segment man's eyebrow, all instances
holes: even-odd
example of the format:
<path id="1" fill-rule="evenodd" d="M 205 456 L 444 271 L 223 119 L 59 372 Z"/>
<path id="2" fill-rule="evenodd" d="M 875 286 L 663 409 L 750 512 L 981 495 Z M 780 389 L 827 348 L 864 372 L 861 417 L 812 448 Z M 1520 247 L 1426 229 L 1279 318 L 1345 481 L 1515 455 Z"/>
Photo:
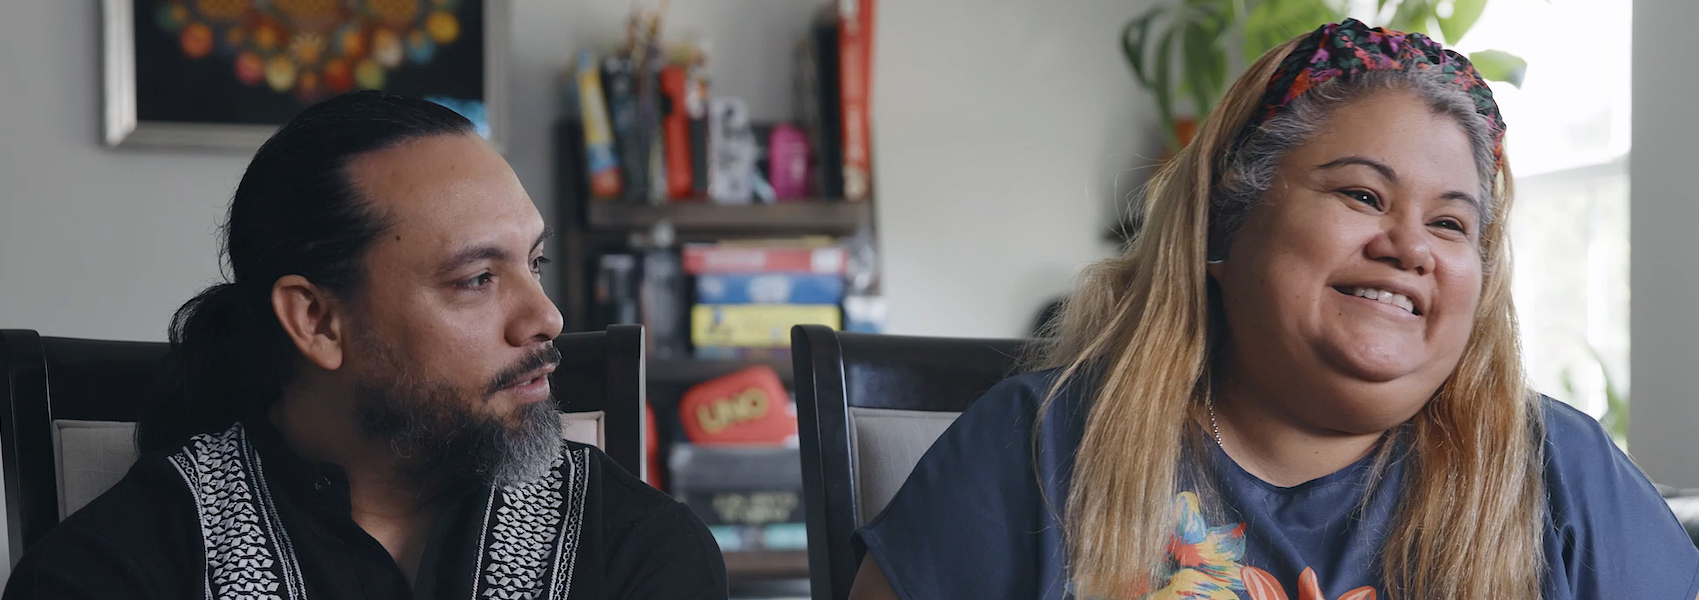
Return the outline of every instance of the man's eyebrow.
<path id="1" fill-rule="evenodd" d="M 449 276 L 469 265 L 486 260 L 500 262 L 508 259 L 508 253 L 500 247 L 489 245 L 466 248 L 456 253 L 437 269 L 439 275 Z"/>
<path id="2" fill-rule="evenodd" d="M 1336 168 L 1351 165 L 1367 166 L 1377 171 L 1386 179 L 1394 183 L 1398 182 L 1398 176 L 1395 170 L 1383 163 L 1375 160 L 1359 156 L 1347 156 L 1315 167 L 1319 170 Z"/>
<path id="3" fill-rule="evenodd" d="M 509 254 L 502 248 L 492 245 L 484 245 L 464 249 L 456 253 L 437 269 L 439 275 L 446 276 L 451 275 L 468 265 L 486 260 L 500 262 L 510 259 Z M 544 231 L 536 239 L 531 248 L 534 253 L 545 241 L 553 236 L 554 232 L 552 228 L 545 227 Z"/>
<path id="4" fill-rule="evenodd" d="M 545 226 L 544 230 L 540 234 L 533 244 L 531 248 L 534 251 L 545 243 L 544 242 L 552 238 L 555 234 L 555 230 L 551 227 Z"/>

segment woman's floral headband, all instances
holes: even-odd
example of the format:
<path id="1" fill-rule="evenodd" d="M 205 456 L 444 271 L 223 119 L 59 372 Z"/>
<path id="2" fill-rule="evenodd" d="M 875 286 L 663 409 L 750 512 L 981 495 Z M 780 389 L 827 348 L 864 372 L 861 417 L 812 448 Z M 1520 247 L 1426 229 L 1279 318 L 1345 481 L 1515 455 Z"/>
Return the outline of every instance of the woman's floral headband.
<path id="1" fill-rule="evenodd" d="M 1354 18 L 1339 23 L 1324 25 L 1305 38 L 1281 63 L 1265 88 L 1259 110 L 1241 132 L 1235 148 L 1241 147 L 1253 132 L 1282 108 L 1316 85 L 1341 76 L 1347 77 L 1378 70 L 1438 69 L 1473 98 L 1476 110 L 1486 121 L 1493 134 L 1495 162 L 1502 160 L 1505 125 L 1490 88 L 1466 57 L 1442 46 L 1421 33 L 1406 33 L 1368 27 Z"/>

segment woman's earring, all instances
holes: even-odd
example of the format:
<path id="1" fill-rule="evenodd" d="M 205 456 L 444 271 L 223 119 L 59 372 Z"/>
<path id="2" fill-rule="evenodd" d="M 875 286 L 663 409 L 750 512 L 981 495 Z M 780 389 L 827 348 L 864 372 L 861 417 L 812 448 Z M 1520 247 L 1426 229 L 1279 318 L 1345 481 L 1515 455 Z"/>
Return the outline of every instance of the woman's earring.
<path id="1" fill-rule="evenodd" d="M 1211 265 L 1216 265 L 1224 263 L 1226 259 L 1226 256 L 1212 254 L 1206 257 L 1206 264 Z"/>

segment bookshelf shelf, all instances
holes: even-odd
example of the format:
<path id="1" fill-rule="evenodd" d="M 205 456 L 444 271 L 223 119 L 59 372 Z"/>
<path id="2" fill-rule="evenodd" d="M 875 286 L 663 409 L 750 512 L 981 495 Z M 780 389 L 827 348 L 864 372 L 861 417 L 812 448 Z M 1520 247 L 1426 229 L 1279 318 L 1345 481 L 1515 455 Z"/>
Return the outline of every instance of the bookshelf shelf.
<path id="1" fill-rule="evenodd" d="M 808 561 L 807 552 L 802 550 L 788 550 L 784 551 L 736 551 L 723 553 L 728 576 L 733 582 L 784 579 L 798 579 L 808 577 Z"/>
<path id="2" fill-rule="evenodd" d="M 791 385 L 794 379 L 792 365 L 789 360 L 716 360 L 674 359 L 672 360 L 651 360 L 647 365 L 647 379 L 651 384 L 689 386 L 754 365 L 766 365 L 772 367 L 787 386 Z"/>
<path id="3" fill-rule="evenodd" d="M 674 202 L 659 206 L 612 202 L 590 202 L 587 207 L 587 225 L 589 229 L 601 231 L 628 231 L 646 229 L 665 218 L 680 232 L 703 233 L 776 234 L 822 233 L 827 234 L 850 234 L 863 227 L 871 226 L 871 203 L 836 200 L 809 200 L 771 204 L 727 205 L 704 202 Z"/>

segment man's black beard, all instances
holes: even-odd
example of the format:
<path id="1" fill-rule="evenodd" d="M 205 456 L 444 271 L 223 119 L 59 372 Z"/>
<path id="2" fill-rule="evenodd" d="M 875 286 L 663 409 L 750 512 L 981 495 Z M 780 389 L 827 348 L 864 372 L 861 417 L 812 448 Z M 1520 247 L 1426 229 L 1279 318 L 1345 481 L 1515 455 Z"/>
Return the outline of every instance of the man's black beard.
<path id="1" fill-rule="evenodd" d="M 510 418 L 512 426 L 495 416 L 476 410 L 499 390 L 518 382 L 520 376 L 559 362 L 560 354 L 551 344 L 497 375 L 476 399 L 446 382 L 428 380 L 403 367 L 389 348 L 370 335 L 354 335 L 354 347 L 369 358 L 373 366 L 355 386 L 355 412 L 360 433 L 368 440 L 388 443 L 407 465 L 408 475 L 420 480 L 438 480 L 449 484 L 473 482 L 503 486 L 532 482 L 546 473 L 562 448 L 561 414 L 550 400 L 517 407 Z"/>

